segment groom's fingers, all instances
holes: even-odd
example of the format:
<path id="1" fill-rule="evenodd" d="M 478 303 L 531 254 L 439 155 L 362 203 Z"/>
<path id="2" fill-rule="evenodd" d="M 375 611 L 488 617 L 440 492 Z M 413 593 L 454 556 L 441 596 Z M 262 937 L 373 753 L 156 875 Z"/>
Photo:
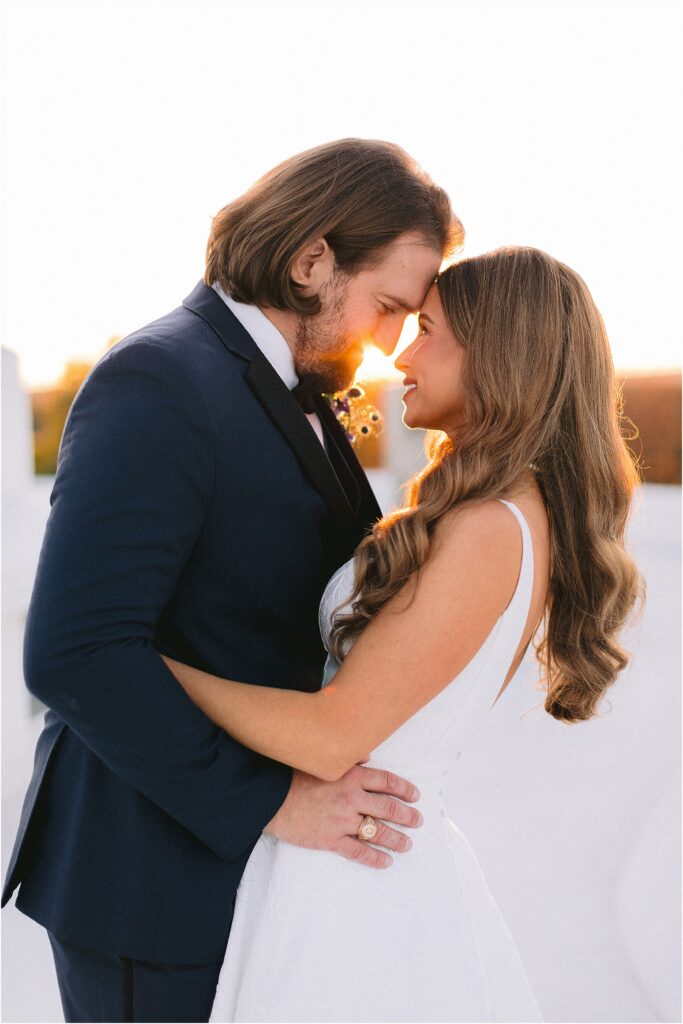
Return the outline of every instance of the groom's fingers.
<path id="1" fill-rule="evenodd" d="M 404 801 L 413 802 L 419 799 L 420 795 L 419 790 L 409 781 L 391 772 L 379 769 L 366 767 L 356 767 L 350 771 L 360 773 L 359 780 L 363 788 L 367 791 L 388 794 Z"/>
<path id="2" fill-rule="evenodd" d="M 423 821 L 422 815 L 416 808 L 407 805 L 398 799 L 381 794 L 367 793 L 363 795 L 363 803 L 358 809 L 361 814 L 368 814 L 376 819 L 380 819 L 406 827 L 416 828 L 422 825 Z"/>
<path id="3" fill-rule="evenodd" d="M 412 845 L 412 840 L 405 834 L 389 826 L 384 822 L 376 821 L 378 830 L 375 836 L 372 840 L 372 844 L 376 846 L 380 846 L 396 852 L 403 853 L 411 849 Z"/>
<path id="4" fill-rule="evenodd" d="M 344 836 L 339 839 L 334 848 L 335 852 L 347 859 L 354 860 L 369 867 L 378 869 L 387 868 L 393 863 L 393 859 L 388 855 L 360 840 L 349 836 Z"/>

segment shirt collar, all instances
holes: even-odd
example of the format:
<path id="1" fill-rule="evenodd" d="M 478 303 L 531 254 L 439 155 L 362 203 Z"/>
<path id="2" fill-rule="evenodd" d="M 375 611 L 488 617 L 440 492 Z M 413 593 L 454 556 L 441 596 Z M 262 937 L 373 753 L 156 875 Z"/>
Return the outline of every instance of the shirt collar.
<path id="1" fill-rule="evenodd" d="M 212 287 L 237 318 L 286 385 L 291 390 L 299 381 L 296 371 L 292 352 L 283 335 L 256 305 L 235 301 L 216 281 Z"/>

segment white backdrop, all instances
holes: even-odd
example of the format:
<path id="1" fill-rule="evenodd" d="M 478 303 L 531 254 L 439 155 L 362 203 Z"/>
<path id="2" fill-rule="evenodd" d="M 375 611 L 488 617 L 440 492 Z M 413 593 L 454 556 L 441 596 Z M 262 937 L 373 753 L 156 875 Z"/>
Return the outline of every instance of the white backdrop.
<path id="1" fill-rule="evenodd" d="M 22 0 L 4 3 L 1 64 L 6 96 L 3 113 L 2 271 L 4 278 L 4 343 L 19 353 L 24 380 L 33 385 L 53 382 L 68 355 L 98 356 L 110 335 L 128 333 L 178 304 L 200 276 L 211 216 L 268 169 L 295 152 L 330 139 L 351 136 L 386 138 L 404 145 L 449 192 L 466 229 L 469 255 L 503 244 L 536 244 L 583 274 L 604 314 L 619 368 L 680 365 L 681 195 L 681 5 L 659 0 L 525 0 L 422 0 L 189 2 Z"/>

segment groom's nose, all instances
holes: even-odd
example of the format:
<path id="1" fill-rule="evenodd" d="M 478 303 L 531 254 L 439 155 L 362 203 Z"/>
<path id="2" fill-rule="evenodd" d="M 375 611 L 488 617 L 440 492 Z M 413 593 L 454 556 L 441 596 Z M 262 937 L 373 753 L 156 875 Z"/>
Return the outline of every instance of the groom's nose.
<path id="1" fill-rule="evenodd" d="M 384 328 L 377 331 L 372 337 L 373 344 L 386 356 L 391 356 L 399 340 L 405 320 L 397 324 L 389 324 Z"/>
<path id="2" fill-rule="evenodd" d="M 394 350 L 396 344 L 396 340 L 389 342 L 380 338 L 374 337 L 373 340 L 374 346 L 381 351 L 383 355 L 389 357 Z"/>

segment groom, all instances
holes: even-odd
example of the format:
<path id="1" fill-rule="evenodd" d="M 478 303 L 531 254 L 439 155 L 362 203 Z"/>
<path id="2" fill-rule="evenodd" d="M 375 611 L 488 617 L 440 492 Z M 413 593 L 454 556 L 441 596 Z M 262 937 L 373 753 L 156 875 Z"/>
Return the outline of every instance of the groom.
<path id="1" fill-rule="evenodd" d="M 66 424 L 25 637 L 26 685 L 48 708 L 3 895 L 3 906 L 19 884 L 17 907 L 48 930 L 67 1021 L 207 1021 L 230 928 L 235 895 L 246 861 L 263 829 L 289 843 L 336 852 L 376 868 L 386 855 L 355 837 L 362 814 L 383 819 L 376 845 L 400 851 L 403 835 L 389 824 L 418 825 L 412 783 L 376 769 L 356 767 L 337 783 L 325 783 L 245 749 L 212 724 L 188 698 L 162 660 L 160 653 L 228 678 L 311 691 L 320 685 L 324 656 L 316 617 L 323 586 L 381 515 L 366 478 L 323 394 L 348 387 L 361 361 L 363 340 L 370 337 L 387 354 L 394 348 L 407 312 L 418 308 L 448 249 L 462 231 L 446 196 L 398 146 L 352 138 L 314 148 L 282 163 L 214 217 L 204 278 L 178 308 L 115 345 L 93 369 L 75 399 Z"/>

